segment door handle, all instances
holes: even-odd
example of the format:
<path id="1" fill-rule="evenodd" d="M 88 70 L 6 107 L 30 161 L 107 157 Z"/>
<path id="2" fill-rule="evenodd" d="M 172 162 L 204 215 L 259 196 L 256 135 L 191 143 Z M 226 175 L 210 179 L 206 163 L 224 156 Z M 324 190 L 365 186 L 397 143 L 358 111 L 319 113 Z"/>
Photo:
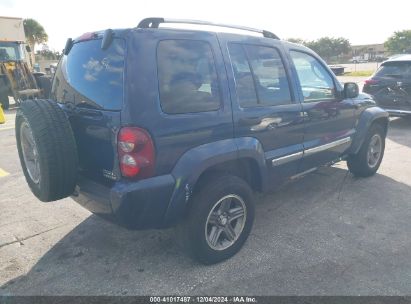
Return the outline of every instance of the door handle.
<path id="1" fill-rule="evenodd" d="M 278 125 L 282 122 L 282 118 L 280 117 L 268 117 L 261 119 L 258 124 L 254 125 L 251 127 L 251 131 L 252 131 L 273 130 L 277 128 Z"/>

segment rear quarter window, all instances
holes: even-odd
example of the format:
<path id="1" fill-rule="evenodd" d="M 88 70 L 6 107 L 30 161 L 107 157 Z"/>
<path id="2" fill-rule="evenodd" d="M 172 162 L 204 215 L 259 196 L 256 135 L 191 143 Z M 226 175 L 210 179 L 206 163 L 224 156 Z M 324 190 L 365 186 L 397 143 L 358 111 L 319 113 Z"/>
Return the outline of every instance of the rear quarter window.
<path id="1" fill-rule="evenodd" d="M 109 110 L 120 110 L 122 106 L 124 87 L 124 67 L 125 43 L 123 39 L 114 39 L 108 49 L 104 50 L 101 49 L 101 39 L 96 39 L 75 43 L 68 55 L 63 57 L 58 69 L 53 85 L 53 94 L 56 98 L 58 102 L 72 102 L 76 104 L 86 104 L 92 107 Z"/>
<path id="2" fill-rule="evenodd" d="M 218 81 L 213 54 L 210 44 L 208 42 L 196 40 L 164 40 L 159 42 L 157 52 L 158 81 L 159 85 L 161 107 L 164 112 L 170 114 L 177 114 L 216 111 L 220 108 L 220 94 Z"/>

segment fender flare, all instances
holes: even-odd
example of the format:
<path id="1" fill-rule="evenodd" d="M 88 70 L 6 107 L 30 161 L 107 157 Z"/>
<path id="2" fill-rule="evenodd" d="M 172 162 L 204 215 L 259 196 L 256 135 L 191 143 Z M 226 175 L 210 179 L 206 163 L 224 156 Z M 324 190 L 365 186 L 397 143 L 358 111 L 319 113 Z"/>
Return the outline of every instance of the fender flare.
<path id="1" fill-rule="evenodd" d="M 356 123 L 356 128 L 355 126 L 356 132 L 352 144 L 349 150 L 349 154 L 355 154 L 359 151 L 367 133 L 371 125 L 378 119 L 384 119 L 388 124 L 389 118 L 388 120 L 389 115 L 386 111 L 379 107 L 375 106 L 374 107 L 370 107 L 364 110 L 361 114 Z"/>
<path id="2" fill-rule="evenodd" d="M 257 162 L 261 176 L 262 186 L 264 188 L 267 182 L 266 164 L 263 149 L 261 144 L 257 139 L 250 137 L 245 137 L 241 138 L 233 138 L 214 142 L 201 145 L 189 150 L 182 155 L 172 170 L 172 174 L 176 181 L 174 190 L 164 217 L 164 222 L 165 226 L 170 226 L 183 216 L 185 211 L 194 186 L 203 172 L 211 167 L 225 162 L 242 158 L 251 158 Z"/>

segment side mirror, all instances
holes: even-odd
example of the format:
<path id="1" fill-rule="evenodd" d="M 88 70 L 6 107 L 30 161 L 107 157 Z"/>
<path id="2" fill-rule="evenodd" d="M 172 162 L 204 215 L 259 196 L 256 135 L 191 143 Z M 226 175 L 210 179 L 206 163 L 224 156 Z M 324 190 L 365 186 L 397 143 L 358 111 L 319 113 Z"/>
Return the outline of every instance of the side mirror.
<path id="1" fill-rule="evenodd" d="M 353 82 L 348 82 L 344 84 L 344 97 L 347 98 L 354 98 L 358 97 L 359 93 L 359 88 L 357 84 Z"/>
<path id="2" fill-rule="evenodd" d="M 31 53 L 29 52 L 31 52 L 31 47 L 28 45 L 25 46 L 27 52 Z"/>

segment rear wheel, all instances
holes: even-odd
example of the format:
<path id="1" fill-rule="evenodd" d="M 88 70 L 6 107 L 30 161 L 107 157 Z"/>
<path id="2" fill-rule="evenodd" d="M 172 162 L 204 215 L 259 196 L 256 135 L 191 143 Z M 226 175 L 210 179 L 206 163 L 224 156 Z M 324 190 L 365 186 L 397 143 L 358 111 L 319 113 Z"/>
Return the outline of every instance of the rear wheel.
<path id="1" fill-rule="evenodd" d="M 26 180 L 34 195 L 40 200 L 45 202 L 57 200 L 68 196 L 73 193 L 76 182 L 77 164 L 77 151 L 74 136 L 69 122 L 64 113 L 56 103 L 48 100 L 27 100 L 22 102 L 16 116 L 16 138 L 18 151 L 21 164 Z"/>
<path id="2" fill-rule="evenodd" d="M 379 167 L 383 158 L 385 147 L 385 132 L 383 128 L 380 124 L 373 124 L 370 129 L 358 153 L 354 155 L 350 155 L 347 160 L 347 164 L 350 171 L 352 173 L 356 176 L 363 177 L 367 177 L 375 174 Z"/>
<path id="3" fill-rule="evenodd" d="M 186 246 L 195 259 L 204 264 L 211 264 L 219 262 L 229 258 L 238 252 L 246 241 L 251 230 L 254 218 L 254 205 L 252 191 L 248 184 L 239 177 L 227 175 L 211 179 L 203 187 L 198 193 L 193 196 L 192 205 L 188 218 L 183 225 L 183 232 L 185 235 Z"/>

